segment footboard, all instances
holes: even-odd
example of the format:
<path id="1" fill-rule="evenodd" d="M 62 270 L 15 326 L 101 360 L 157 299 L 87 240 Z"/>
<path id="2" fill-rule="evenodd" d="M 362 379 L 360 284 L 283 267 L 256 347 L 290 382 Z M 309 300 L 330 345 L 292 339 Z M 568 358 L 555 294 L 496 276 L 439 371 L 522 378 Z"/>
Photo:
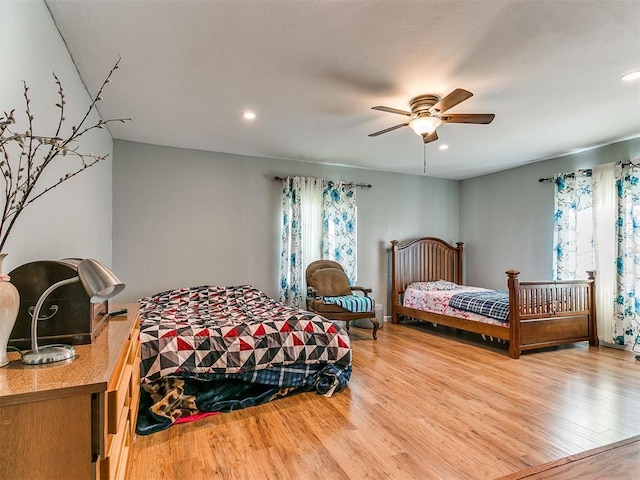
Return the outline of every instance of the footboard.
<path id="1" fill-rule="evenodd" d="M 518 278 L 519 272 L 514 270 L 507 271 L 510 309 L 510 334 L 509 355 L 517 359 L 522 351 L 588 340 L 591 346 L 598 346 L 595 307 L 594 272 L 588 272 L 589 280 L 581 280 L 546 282 L 519 282 Z"/>

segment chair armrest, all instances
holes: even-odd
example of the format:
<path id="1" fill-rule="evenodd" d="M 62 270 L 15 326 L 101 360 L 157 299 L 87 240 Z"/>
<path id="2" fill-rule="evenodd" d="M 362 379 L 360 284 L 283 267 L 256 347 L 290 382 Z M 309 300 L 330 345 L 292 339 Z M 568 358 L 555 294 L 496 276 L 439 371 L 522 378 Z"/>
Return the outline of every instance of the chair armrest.
<path id="1" fill-rule="evenodd" d="M 372 289 L 363 287 L 361 286 L 352 286 L 350 287 L 352 291 L 356 290 L 361 291 L 363 292 L 365 296 L 369 296 L 367 295 L 372 292 Z"/>
<path id="2" fill-rule="evenodd" d="M 320 298 L 316 289 L 315 288 L 315 287 L 308 286 L 307 289 L 307 298 L 311 297 L 312 298 Z"/>

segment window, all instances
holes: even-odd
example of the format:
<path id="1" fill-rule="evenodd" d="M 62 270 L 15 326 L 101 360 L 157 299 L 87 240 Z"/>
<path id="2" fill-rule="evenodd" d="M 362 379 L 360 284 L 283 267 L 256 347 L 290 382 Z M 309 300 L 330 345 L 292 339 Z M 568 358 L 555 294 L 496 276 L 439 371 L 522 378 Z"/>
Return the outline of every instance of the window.
<path id="1" fill-rule="evenodd" d="M 321 258 L 335 260 L 342 265 L 352 284 L 355 282 L 357 259 L 356 198 L 355 185 L 312 178 L 294 177 L 284 179 L 282 193 L 282 234 L 280 272 L 280 301 L 286 305 L 300 306 L 306 290 L 304 275 L 306 266 L 313 261 Z"/>
<path id="2" fill-rule="evenodd" d="M 584 175 L 579 171 L 574 174 L 559 174 L 554 177 L 555 188 L 554 203 L 554 238 L 553 269 L 552 276 L 554 280 L 560 280 L 583 279 L 587 278 L 587 271 L 594 269 L 593 216 L 593 184 L 591 175 Z"/>
<path id="3" fill-rule="evenodd" d="M 598 325 L 598 336 L 605 342 L 620 345 L 632 345 L 640 333 L 640 168 L 631 163 L 612 163 L 593 167 L 593 177 L 579 170 L 570 174 L 555 175 L 553 280 L 568 280 L 582 277 L 587 270 L 596 269 L 596 301 Z"/>

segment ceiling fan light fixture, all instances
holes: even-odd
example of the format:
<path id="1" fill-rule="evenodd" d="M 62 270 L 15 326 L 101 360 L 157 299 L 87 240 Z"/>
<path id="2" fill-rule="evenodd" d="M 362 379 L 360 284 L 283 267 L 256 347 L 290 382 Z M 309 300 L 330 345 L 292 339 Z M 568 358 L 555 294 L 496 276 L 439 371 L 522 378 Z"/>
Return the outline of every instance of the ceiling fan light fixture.
<path id="1" fill-rule="evenodd" d="M 431 116 L 425 116 L 421 117 L 418 117 L 414 119 L 409 123 L 409 127 L 419 136 L 428 135 L 434 132 L 442 123 L 442 122 L 439 118 Z"/>
<path id="2" fill-rule="evenodd" d="M 628 81 L 628 82 L 640 79 L 640 70 L 636 70 L 628 73 L 622 76 L 622 80 L 624 81 Z"/>

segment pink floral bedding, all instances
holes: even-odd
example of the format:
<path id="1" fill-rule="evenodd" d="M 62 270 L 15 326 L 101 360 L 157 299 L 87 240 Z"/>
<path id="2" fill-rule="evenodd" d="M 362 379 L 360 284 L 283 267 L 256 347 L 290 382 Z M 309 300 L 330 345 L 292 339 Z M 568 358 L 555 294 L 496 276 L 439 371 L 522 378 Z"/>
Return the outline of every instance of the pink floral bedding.
<path id="1" fill-rule="evenodd" d="M 443 290 L 426 290 L 424 281 L 422 284 L 412 284 L 408 286 L 404 294 L 403 301 L 403 306 L 429 312 L 502 326 L 508 327 L 508 323 L 504 323 L 486 316 L 453 308 L 449 306 L 450 298 L 455 294 L 465 292 L 473 292 L 486 291 L 486 289 L 475 287 L 466 286 L 452 285 L 451 289 Z"/>

